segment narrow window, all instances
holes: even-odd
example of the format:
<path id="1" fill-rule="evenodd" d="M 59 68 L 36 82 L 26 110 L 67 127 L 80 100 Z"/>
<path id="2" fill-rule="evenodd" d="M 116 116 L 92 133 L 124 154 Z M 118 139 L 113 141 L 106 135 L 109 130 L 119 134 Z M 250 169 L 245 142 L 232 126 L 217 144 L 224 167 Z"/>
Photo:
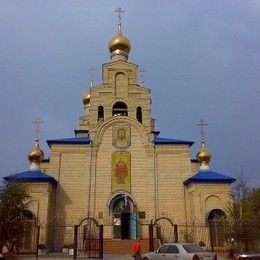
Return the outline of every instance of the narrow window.
<path id="1" fill-rule="evenodd" d="M 99 121 L 103 122 L 104 120 L 104 110 L 103 106 L 99 106 L 98 109 L 98 122 L 101 122 Z"/>
<path id="2" fill-rule="evenodd" d="M 139 105 L 139 107 L 137 107 L 136 112 L 136 117 L 139 122 L 142 123 L 142 109 Z"/>

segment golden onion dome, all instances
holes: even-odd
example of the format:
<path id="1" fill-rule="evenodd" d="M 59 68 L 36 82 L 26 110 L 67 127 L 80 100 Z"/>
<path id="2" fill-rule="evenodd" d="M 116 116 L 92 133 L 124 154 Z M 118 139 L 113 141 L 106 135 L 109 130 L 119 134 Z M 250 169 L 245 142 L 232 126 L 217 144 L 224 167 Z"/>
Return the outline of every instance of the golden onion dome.
<path id="1" fill-rule="evenodd" d="M 85 93 L 82 99 L 83 104 L 88 107 L 90 106 L 90 95 L 87 91 L 86 95 Z"/>
<path id="2" fill-rule="evenodd" d="M 38 142 L 36 142 L 34 147 L 30 150 L 28 154 L 28 158 L 31 163 L 35 163 L 37 164 L 41 163 L 44 157 L 44 153 L 43 152 L 40 148 Z"/>
<path id="3" fill-rule="evenodd" d="M 109 42 L 108 48 L 109 48 L 110 53 L 117 52 L 115 51 L 119 52 L 122 51 L 128 54 L 129 54 L 130 50 L 131 50 L 131 46 L 130 41 L 121 33 L 119 33 L 113 37 Z"/>
<path id="4" fill-rule="evenodd" d="M 209 150 L 204 147 L 202 147 L 199 152 L 198 151 L 196 158 L 197 156 L 197 158 L 200 163 L 209 164 L 212 156 Z"/>

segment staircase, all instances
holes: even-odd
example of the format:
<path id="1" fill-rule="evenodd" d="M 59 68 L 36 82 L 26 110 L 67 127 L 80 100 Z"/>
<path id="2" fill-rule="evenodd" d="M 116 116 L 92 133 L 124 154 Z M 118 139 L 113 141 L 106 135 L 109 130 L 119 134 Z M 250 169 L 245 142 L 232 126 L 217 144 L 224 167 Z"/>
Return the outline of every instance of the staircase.
<path id="1" fill-rule="evenodd" d="M 104 254 L 119 254 L 132 255 L 133 253 L 133 245 L 136 240 L 119 240 L 105 239 L 104 238 L 103 243 Z M 149 251 L 149 240 L 148 238 L 146 239 L 141 239 L 140 244 L 141 242 L 141 247 L 142 253 L 150 252 Z M 156 239 L 154 241 L 154 249 L 157 249 L 159 246 L 159 241 L 160 240 Z"/>

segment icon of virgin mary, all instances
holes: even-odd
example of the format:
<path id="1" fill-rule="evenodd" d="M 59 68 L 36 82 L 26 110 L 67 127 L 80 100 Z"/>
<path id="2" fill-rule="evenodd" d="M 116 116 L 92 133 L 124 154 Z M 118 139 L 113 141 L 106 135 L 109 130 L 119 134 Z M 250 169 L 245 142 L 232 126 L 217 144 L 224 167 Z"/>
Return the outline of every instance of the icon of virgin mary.
<path id="1" fill-rule="evenodd" d="M 115 171 L 115 173 L 117 184 L 125 184 L 125 180 L 128 175 L 128 171 L 127 166 L 124 162 L 120 161 L 119 161 L 116 166 Z"/>

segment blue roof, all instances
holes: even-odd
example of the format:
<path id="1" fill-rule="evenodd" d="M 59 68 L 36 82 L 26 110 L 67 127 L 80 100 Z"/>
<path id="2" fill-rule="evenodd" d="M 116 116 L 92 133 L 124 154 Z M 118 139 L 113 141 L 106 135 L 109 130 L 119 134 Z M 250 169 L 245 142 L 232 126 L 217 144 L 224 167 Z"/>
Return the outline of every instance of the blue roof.
<path id="1" fill-rule="evenodd" d="M 90 139 L 86 137 L 75 137 L 73 138 L 56 139 L 54 140 L 47 140 L 47 144 L 48 144 L 50 148 L 52 144 L 88 144 L 90 143 Z"/>
<path id="2" fill-rule="evenodd" d="M 4 177 L 5 181 L 16 180 L 30 182 L 51 182 L 49 183 L 57 184 L 57 182 L 55 178 L 39 170 L 35 171 L 27 171 Z"/>
<path id="3" fill-rule="evenodd" d="M 46 140 L 50 148 L 52 144 L 90 144 L 90 140 L 91 141 L 88 137 L 75 137 L 73 138 L 66 138 L 62 139 Z M 177 140 L 179 139 L 165 138 L 155 137 L 154 142 L 156 144 L 187 144 L 191 146 L 195 143 L 193 141 Z"/>
<path id="4" fill-rule="evenodd" d="M 193 141 L 177 140 L 179 139 L 165 138 L 155 137 L 154 142 L 156 144 L 186 144 L 190 145 L 190 146 L 194 144 L 194 142 Z"/>
<path id="5" fill-rule="evenodd" d="M 206 170 L 204 171 L 199 171 L 198 173 L 184 181 L 184 185 L 188 185 L 191 183 L 232 183 L 237 179 L 230 177 L 211 171 L 212 170 Z"/>

